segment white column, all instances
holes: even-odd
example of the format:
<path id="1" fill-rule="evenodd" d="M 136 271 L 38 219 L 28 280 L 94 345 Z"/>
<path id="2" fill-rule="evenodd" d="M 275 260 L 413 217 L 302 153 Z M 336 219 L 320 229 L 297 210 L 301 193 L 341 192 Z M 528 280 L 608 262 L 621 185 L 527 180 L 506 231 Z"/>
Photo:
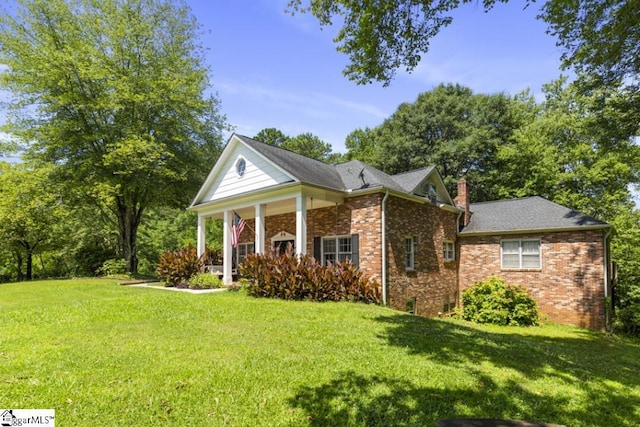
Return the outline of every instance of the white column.
<path id="1" fill-rule="evenodd" d="M 206 218 L 199 213 L 198 215 L 197 232 L 197 252 L 198 256 L 202 256 L 205 252 L 206 243 L 205 238 L 206 222 Z"/>
<path id="2" fill-rule="evenodd" d="M 232 282 L 232 253 L 231 239 L 233 215 L 233 212 L 227 210 L 224 212 L 223 227 L 223 283 L 228 284 Z"/>
<path id="3" fill-rule="evenodd" d="M 255 253 L 261 254 L 265 253 L 265 220 L 266 204 L 259 204 L 255 206 Z"/>
<path id="4" fill-rule="evenodd" d="M 306 213 L 306 198 L 300 193 L 296 198 L 296 240 L 295 244 L 296 248 L 296 253 L 300 255 L 306 254 L 307 250 L 307 236 Z"/>

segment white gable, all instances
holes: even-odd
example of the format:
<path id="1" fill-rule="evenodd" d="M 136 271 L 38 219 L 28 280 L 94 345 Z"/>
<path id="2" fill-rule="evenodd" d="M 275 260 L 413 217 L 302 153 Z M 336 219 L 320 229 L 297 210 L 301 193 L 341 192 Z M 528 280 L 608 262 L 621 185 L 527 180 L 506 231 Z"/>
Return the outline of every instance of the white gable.
<path id="1" fill-rule="evenodd" d="M 280 168 L 247 146 L 236 138 L 232 137 L 197 196 L 194 205 L 221 199 L 280 184 L 295 180 Z M 238 164 L 244 160 L 244 169 L 242 173 L 238 169 Z"/>

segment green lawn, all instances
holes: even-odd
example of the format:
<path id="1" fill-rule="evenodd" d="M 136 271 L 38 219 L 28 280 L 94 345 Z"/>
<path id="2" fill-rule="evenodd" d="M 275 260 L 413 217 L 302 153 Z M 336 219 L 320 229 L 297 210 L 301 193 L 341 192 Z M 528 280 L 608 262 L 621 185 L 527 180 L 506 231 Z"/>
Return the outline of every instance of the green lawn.
<path id="1" fill-rule="evenodd" d="M 459 417 L 509 418 L 551 422 L 572 426 L 640 426 L 640 343 L 572 328 L 549 325 L 534 328 L 482 327 L 460 321 L 423 319 L 376 306 L 345 303 L 315 303 L 257 299 L 235 292 L 196 295 L 142 288 L 120 286 L 109 280 L 73 280 L 0 285 L 0 408 L 54 408 L 58 426 L 201 426 L 325 426 L 329 425 L 434 426 L 437 419 Z"/>

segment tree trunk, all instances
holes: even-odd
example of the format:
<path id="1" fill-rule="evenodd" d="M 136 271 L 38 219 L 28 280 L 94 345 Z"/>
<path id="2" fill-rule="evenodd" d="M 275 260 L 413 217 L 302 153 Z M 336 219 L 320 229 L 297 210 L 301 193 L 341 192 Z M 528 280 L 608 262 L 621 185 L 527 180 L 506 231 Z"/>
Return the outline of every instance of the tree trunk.
<path id="1" fill-rule="evenodd" d="M 137 233 L 140 222 L 143 209 L 142 207 L 133 207 L 127 206 L 121 198 L 117 198 L 117 209 L 119 232 L 119 239 L 123 257 L 126 262 L 126 271 L 133 274 L 137 273 L 138 266 L 137 249 Z"/>
<path id="2" fill-rule="evenodd" d="M 33 251 L 31 248 L 27 248 L 26 265 L 26 280 L 31 281 L 33 277 L 32 275 L 33 261 Z"/>

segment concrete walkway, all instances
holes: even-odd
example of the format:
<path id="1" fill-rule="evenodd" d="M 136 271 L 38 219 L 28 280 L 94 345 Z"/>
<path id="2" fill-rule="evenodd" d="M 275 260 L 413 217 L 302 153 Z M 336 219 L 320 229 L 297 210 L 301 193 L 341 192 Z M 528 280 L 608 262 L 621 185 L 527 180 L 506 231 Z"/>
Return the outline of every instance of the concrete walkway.
<path id="1" fill-rule="evenodd" d="M 159 282 L 154 282 L 152 283 L 143 283 L 127 285 L 127 286 L 132 287 L 143 287 L 147 288 L 165 290 L 195 294 L 203 294 L 216 292 L 220 292 L 228 290 L 228 288 L 201 289 L 193 289 L 183 288 L 169 287 L 163 286 L 156 284 Z"/>

